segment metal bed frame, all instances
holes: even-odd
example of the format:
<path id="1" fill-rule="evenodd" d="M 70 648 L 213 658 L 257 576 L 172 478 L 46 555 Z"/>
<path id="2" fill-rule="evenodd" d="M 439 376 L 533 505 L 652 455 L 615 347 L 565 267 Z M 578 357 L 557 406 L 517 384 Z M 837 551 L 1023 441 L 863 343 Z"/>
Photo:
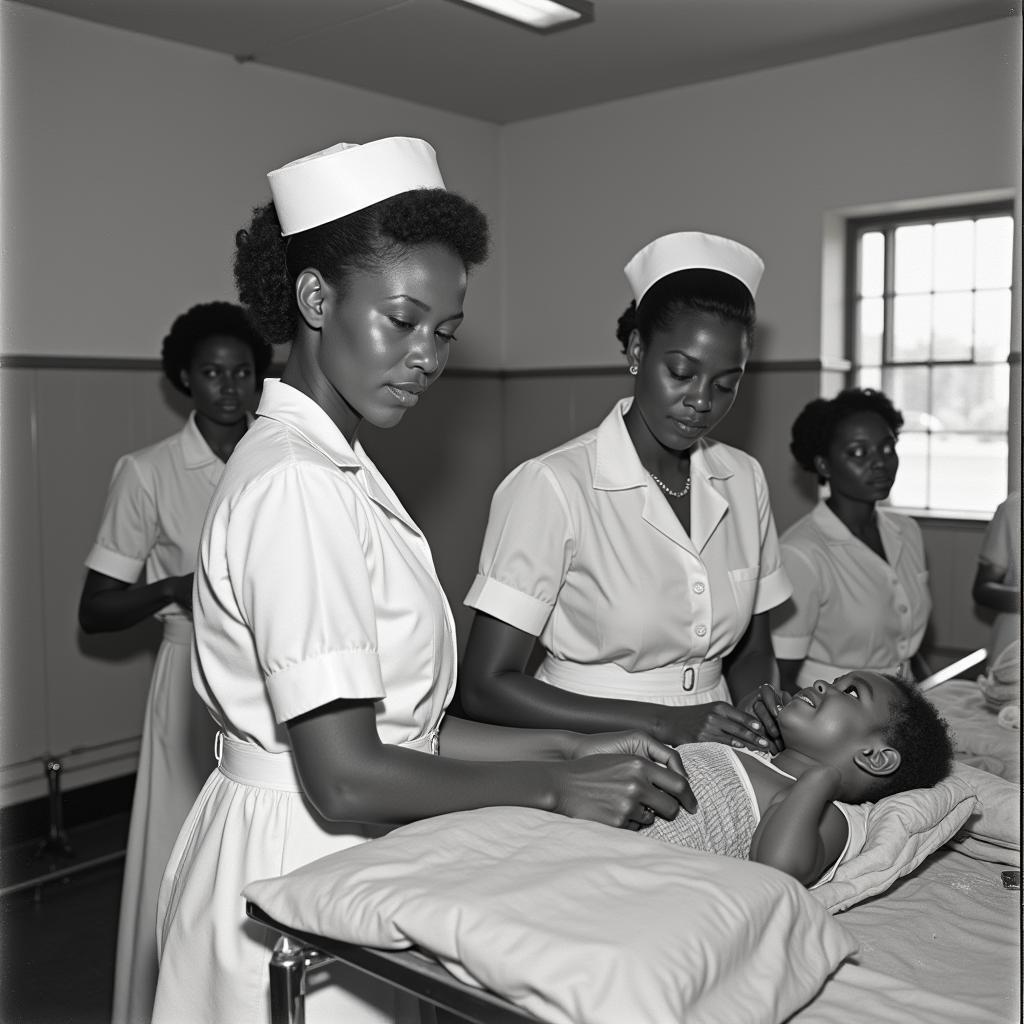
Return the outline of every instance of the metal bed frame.
<path id="1" fill-rule="evenodd" d="M 276 921 L 251 902 L 246 903 L 246 913 L 249 918 L 277 932 L 279 936 L 269 963 L 271 1024 L 305 1024 L 306 973 L 330 962 L 338 962 L 359 970 L 385 983 L 410 993 L 418 999 L 472 1024 L 542 1024 L 539 1019 L 499 997 L 460 982 L 437 963 L 412 951 L 390 951 L 355 945 L 292 929 Z"/>

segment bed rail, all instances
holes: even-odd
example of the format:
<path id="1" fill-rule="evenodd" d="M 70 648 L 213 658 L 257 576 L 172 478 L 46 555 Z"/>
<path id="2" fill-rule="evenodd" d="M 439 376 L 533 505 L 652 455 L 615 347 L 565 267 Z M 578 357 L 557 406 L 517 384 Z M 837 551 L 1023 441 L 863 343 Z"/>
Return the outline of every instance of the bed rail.
<path id="1" fill-rule="evenodd" d="M 413 951 L 391 951 L 355 945 L 291 929 L 276 921 L 251 902 L 246 903 L 246 913 L 249 918 L 277 932 L 279 937 L 270 961 L 271 1024 L 305 1024 L 306 973 L 330 962 L 345 964 L 472 1024 L 543 1024 L 539 1018 L 488 992 L 462 983 L 436 962 Z"/>

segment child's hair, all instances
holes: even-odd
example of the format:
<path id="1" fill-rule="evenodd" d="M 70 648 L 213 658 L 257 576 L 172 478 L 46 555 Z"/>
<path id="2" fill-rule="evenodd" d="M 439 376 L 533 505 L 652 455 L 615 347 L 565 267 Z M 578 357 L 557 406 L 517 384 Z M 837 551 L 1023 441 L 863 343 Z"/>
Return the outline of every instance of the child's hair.
<path id="1" fill-rule="evenodd" d="M 226 336 L 234 338 L 247 345 L 252 353 L 257 390 L 259 390 L 271 362 L 272 351 L 240 306 L 225 301 L 214 301 L 195 305 L 175 319 L 162 344 L 161 358 L 163 371 L 170 384 L 181 393 L 190 395 L 190 390 L 182 380 L 182 371 L 187 371 L 197 348 L 203 341 L 215 336 Z"/>
<path id="2" fill-rule="evenodd" d="M 942 781 L 950 772 L 953 758 L 953 746 L 947 723 L 915 685 L 892 675 L 884 675 L 901 691 L 902 699 L 893 700 L 891 719 L 882 731 L 886 743 L 900 752 L 901 760 L 898 769 L 890 775 L 880 776 L 865 796 L 865 800 L 878 801 L 884 797 L 911 789 L 931 787 Z"/>

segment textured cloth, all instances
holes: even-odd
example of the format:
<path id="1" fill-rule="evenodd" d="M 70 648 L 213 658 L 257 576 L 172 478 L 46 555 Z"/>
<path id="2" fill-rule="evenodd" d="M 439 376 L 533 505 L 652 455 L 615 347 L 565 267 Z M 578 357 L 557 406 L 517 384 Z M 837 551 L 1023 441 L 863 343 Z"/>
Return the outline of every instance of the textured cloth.
<path id="1" fill-rule="evenodd" d="M 761 817 L 751 787 L 735 752 L 730 747 L 717 743 L 695 743 L 678 747 L 692 790 L 698 802 L 698 809 L 693 815 L 681 810 L 672 820 L 656 818 L 654 823 L 639 830 L 642 835 L 701 851 L 745 860 L 749 858 L 750 844 Z"/>
<path id="2" fill-rule="evenodd" d="M 667 500 L 642 466 L 622 419 L 632 400 L 619 402 L 597 428 L 519 466 L 501 483 L 493 498 L 477 574 L 465 603 L 535 636 L 554 659 L 583 666 L 612 663 L 635 676 L 642 691 L 645 671 L 685 666 L 720 659 L 734 649 L 754 616 L 782 602 L 791 591 L 782 567 L 766 481 L 758 463 L 742 451 L 712 440 L 700 440 L 691 453 L 691 531 L 687 534 Z M 719 699 L 713 691 L 706 691 L 703 700 Z"/>
<path id="3" fill-rule="evenodd" d="M 691 815 L 681 809 L 673 820 L 656 818 L 653 824 L 639 830 L 640 834 L 703 852 L 747 860 L 754 833 L 761 819 L 761 812 L 743 760 L 749 758 L 759 760 L 781 776 L 792 781 L 793 777 L 775 766 L 769 754 L 744 748 L 737 750 L 719 743 L 693 743 L 677 747 L 698 805 L 697 811 Z M 816 888 L 831 880 L 840 865 L 859 853 L 864 841 L 866 813 L 870 805 L 852 805 L 832 802 L 847 821 L 847 840 L 838 857 L 809 888 Z"/>
<path id="4" fill-rule="evenodd" d="M 162 875 L 179 829 L 213 766 L 214 723 L 192 687 L 190 663 L 192 628 L 189 611 L 172 602 L 154 616 L 164 622 L 164 639 L 157 653 L 145 707 L 120 902 L 112 1016 L 113 1024 L 139 1024 L 150 1020 L 156 986 L 157 964 L 156 909 Z M 85 561 L 87 568 L 129 584 L 144 576 L 146 583 L 193 572 L 204 513 L 225 466 L 199 432 L 193 412 L 181 431 L 153 445 L 121 457 L 115 467 L 96 541 Z"/>
<path id="5" fill-rule="evenodd" d="M 772 639 L 777 658 L 803 661 L 796 684 L 800 689 L 820 678 L 829 681 L 856 668 L 884 672 L 909 671 L 909 660 L 918 652 L 932 608 L 922 535 L 917 522 L 881 507 L 875 509 L 885 556 L 884 560 L 850 532 L 824 501 L 785 532 L 780 541 L 783 564 L 793 586 L 792 597 L 772 612 Z"/>

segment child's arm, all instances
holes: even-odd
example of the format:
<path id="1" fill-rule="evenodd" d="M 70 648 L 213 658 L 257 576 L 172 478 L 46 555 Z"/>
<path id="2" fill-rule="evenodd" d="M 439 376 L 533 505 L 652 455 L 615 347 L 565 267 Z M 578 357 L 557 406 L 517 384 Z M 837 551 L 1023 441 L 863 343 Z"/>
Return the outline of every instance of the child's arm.
<path id="1" fill-rule="evenodd" d="M 764 812 L 751 842 L 750 859 L 772 866 L 793 876 L 807 886 L 817 881 L 842 853 L 848 837 L 848 827 L 845 817 L 832 803 L 838 793 L 841 780 L 840 772 L 832 766 L 818 766 L 808 770 L 787 789 L 778 794 Z"/>

